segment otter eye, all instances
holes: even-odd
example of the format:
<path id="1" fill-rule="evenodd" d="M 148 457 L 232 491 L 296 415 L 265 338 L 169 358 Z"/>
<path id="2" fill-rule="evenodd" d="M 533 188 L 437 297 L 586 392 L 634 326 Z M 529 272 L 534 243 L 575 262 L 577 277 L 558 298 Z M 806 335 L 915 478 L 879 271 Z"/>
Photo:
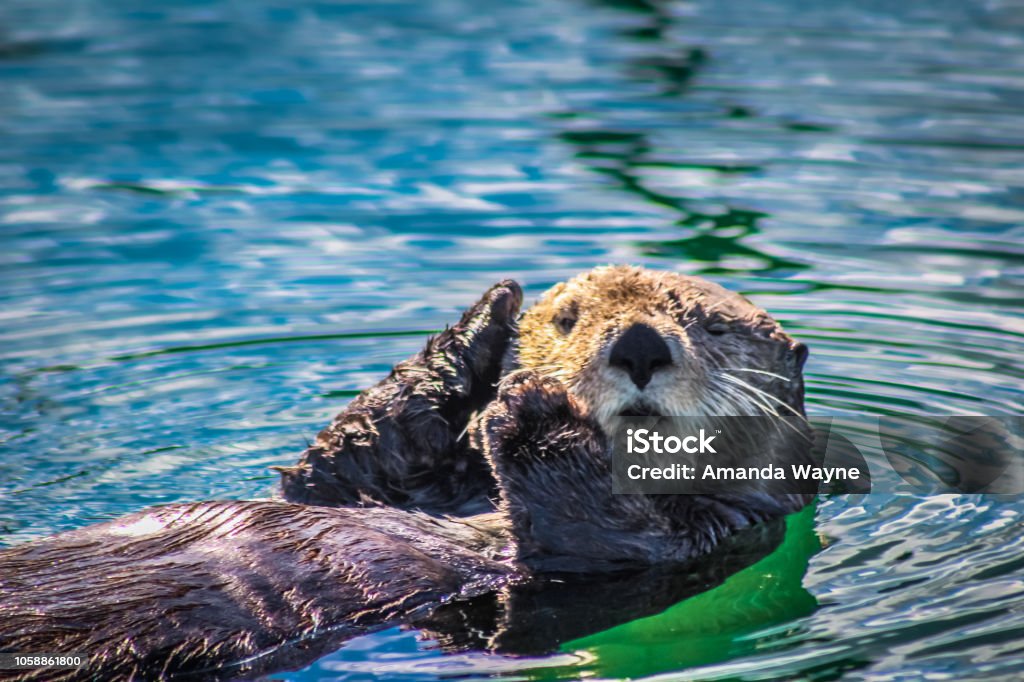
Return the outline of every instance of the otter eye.
<path id="1" fill-rule="evenodd" d="M 577 321 L 577 317 L 575 311 L 567 309 L 560 312 L 552 319 L 552 323 L 561 334 L 566 335 L 570 333 L 574 327 Z"/>
<path id="2" fill-rule="evenodd" d="M 705 326 L 705 329 L 709 334 L 718 336 L 731 331 L 731 326 L 726 322 L 720 319 L 710 320 Z"/>

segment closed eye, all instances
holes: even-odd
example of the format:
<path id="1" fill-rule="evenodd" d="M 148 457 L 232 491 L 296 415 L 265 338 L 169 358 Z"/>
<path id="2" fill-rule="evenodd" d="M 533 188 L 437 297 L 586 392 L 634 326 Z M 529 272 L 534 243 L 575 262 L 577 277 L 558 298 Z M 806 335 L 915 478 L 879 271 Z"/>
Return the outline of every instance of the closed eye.
<path id="1" fill-rule="evenodd" d="M 570 310 L 560 311 L 552 320 L 552 323 L 561 334 L 568 335 L 574 327 L 577 321 L 577 316 Z"/>
<path id="2" fill-rule="evenodd" d="M 712 320 L 705 325 L 705 330 L 710 334 L 718 336 L 732 331 L 732 327 L 728 323 L 721 320 Z"/>

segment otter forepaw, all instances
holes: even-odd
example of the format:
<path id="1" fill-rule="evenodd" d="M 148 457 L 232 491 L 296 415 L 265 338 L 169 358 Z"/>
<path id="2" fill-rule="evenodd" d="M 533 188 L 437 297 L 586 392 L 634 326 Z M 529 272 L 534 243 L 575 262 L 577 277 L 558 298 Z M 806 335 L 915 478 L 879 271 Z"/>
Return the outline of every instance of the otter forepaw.
<path id="1" fill-rule="evenodd" d="M 520 422 L 533 423 L 549 422 L 553 419 L 562 419 L 571 418 L 581 413 L 582 409 L 559 380 L 530 370 L 519 370 L 509 374 L 498 386 L 497 403 L 510 412 L 515 413 Z"/>
<path id="2" fill-rule="evenodd" d="M 582 435 L 590 435 L 597 428 L 587 417 L 584 410 L 557 379 L 528 370 L 520 370 L 510 374 L 500 383 L 496 399 L 490 404 L 481 417 L 484 447 L 493 464 L 498 465 L 498 460 L 514 457 L 542 458 L 553 455 L 562 446 Z"/>
<path id="3" fill-rule="evenodd" d="M 465 312 L 459 322 L 445 330 L 430 342 L 424 352 L 424 359 L 428 366 L 447 375 L 454 369 L 455 376 L 466 384 L 481 383 L 494 385 L 500 375 L 504 355 L 517 336 L 516 321 L 523 297 L 521 288 L 515 281 L 508 279 L 495 284 L 470 308 Z"/>
<path id="4" fill-rule="evenodd" d="M 618 519 L 617 502 L 612 493 L 607 441 L 597 423 L 558 380 L 529 370 L 521 370 L 508 375 L 499 386 L 497 398 L 488 406 L 478 423 L 485 455 L 499 484 L 500 501 L 499 510 L 506 515 L 513 530 L 517 558 L 535 567 L 562 567 L 574 565 L 574 556 L 604 560 L 604 556 L 588 557 L 589 550 L 606 547 L 605 519 Z"/>
<path id="5" fill-rule="evenodd" d="M 523 294 L 518 284 L 507 279 L 490 288 L 455 324 L 430 340 L 422 351 L 396 366 L 388 377 L 352 401 L 304 454 L 298 466 L 282 469 L 282 490 L 287 500 L 319 504 L 363 504 L 382 503 L 397 506 L 450 511 L 491 493 L 494 481 L 480 453 L 463 437 L 473 415 L 493 401 L 505 354 L 517 339 L 516 321 Z"/>

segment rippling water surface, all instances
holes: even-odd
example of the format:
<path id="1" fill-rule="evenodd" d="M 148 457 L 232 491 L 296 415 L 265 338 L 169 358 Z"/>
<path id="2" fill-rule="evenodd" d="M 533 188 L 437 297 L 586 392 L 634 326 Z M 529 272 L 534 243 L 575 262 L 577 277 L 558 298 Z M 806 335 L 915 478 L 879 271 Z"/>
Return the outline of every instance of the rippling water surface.
<path id="1" fill-rule="evenodd" d="M 0 15 L 0 542 L 15 543 L 165 502 L 268 495 L 277 483 L 267 466 L 292 462 L 306 442 L 352 395 L 371 384 L 497 279 L 515 276 L 531 298 L 558 280 L 605 262 L 629 262 L 705 275 L 751 296 L 811 347 L 807 401 L 812 414 L 1020 414 L 1024 368 L 1024 6 L 1012 0 L 916 3 L 605 0 L 370 2 L 7 0 Z M 287 679 L 364 679 L 373 672 L 405 680 L 493 676 L 515 679 L 665 676 L 703 679 L 780 677 L 902 679 L 1024 676 L 1024 547 L 1019 500 L 975 496 L 822 498 L 813 514 L 792 518 L 785 547 L 717 587 L 661 613 L 561 644 L 557 653 L 522 658 L 478 653 L 443 655 L 429 633 L 394 629 L 359 639 Z"/>

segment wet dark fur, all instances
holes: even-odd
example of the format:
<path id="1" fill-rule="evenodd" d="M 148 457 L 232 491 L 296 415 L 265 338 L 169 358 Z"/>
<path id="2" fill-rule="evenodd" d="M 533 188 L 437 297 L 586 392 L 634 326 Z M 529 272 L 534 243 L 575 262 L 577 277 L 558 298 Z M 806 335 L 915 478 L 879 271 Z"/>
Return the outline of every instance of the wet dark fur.
<path id="1" fill-rule="evenodd" d="M 180 677 L 246 677 L 262 670 L 265 658 L 273 658 L 277 668 L 288 665 L 289 657 L 275 656 L 277 648 L 292 642 L 292 658 L 307 660 L 302 641 L 312 638 L 323 653 L 346 638 L 395 621 L 425 615 L 431 607 L 454 598 L 467 598 L 491 591 L 515 578 L 515 567 L 499 560 L 503 531 L 386 508 L 360 509 L 305 507 L 277 501 L 240 501 L 169 505 L 5 550 L 0 565 L 0 649 L 17 652 L 89 654 L 88 676 L 98 679 L 154 679 L 171 672 Z M 24 679 L 80 679 L 81 671 L 42 670 L 34 677 L 26 672 Z M 216 664 L 244 661 L 258 655 L 262 656 L 215 673 Z"/>
<path id="2" fill-rule="evenodd" d="M 558 381 L 523 369 L 504 379 L 497 398 L 482 415 L 483 448 L 498 478 L 501 495 L 500 511 L 508 518 L 517 544 L 517 559 L 536 570 L 588 571 L 617 568 L 625 564 L 648 565 L 683 561 L 708 552 L 727 537 L 752 525 L 802 508 L 809 500 L 809 495 L 747 495 L 735 497 L 699 495 L 613 495 L 610 455 L 606 436 Z"/>
<path id="3" fill-rule="evenodd" d="M 497 390 L 505 356 L 514 345 L 521 292 L 515 282 L 503 282 L 489 290 L 459 321 L 346 408 L 293 466 L 282 470 L 282 492 L 289 501 L 215 502 L 169 506 L 0 551 L 0 651 L 85 653 L 91 657 L 87 671 L 66 671 L 66 679 L 146 679 L 176 675 L 210 678 L 246 677 L 307 662 L 360 632 L 398 622 L 427 622 L 443 602 L 449 614 L 460 601 L 499 590 L 504 593 L 541 572 L 623 571 L 668 562 L 683 562 L 708 552 L 734 533 L 803 506 L 810 496 L 725 498 L 721 496 L 612 496 L 606 439 L 600 428 L 557 380 L 526 370 L 507 376 Z M 16 679 L 60 679 L 56 670 L 14 673 Z"/>
<path id="4" fill-rule="evenodd" d="M 397 365 L 384 381 L 357 397 L 317 438 L 295 467 L 282 468 L 282 490 L 286 500 L 323 505 L 368 505 L 381 504 L 443 512 L 486 511 L 497 492 L 493 478 L 479 452 L 473 449 L 464 435 L 471 415 L 493 400 L 502 370 L 502 361 L 516 333 L 515 319 L 523 299 L 519 285 L 509 279 L 494 286 L 451 328 L 430 341 L 422 352 Z"/>

